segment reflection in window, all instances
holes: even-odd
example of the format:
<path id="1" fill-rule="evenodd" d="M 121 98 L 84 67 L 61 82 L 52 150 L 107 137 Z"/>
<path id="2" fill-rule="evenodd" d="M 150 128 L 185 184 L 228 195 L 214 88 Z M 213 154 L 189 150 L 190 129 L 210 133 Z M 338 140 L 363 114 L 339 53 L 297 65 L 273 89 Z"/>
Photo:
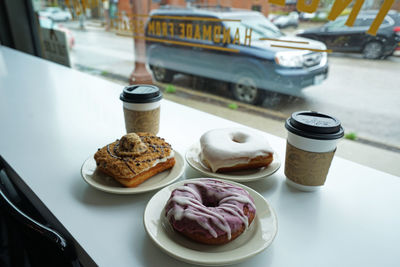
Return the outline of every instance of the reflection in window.
<path id="1" fill-rule="evenodd" d="M 252 29 L 252 35 L 251 33 L 252 40 L 257 40 L 261 38 L 278 38 L 284 35 L 279 31 L 279 29 L 263 16 L 256 16 L 252 17 L 241 18 L 241 22 L 233 21 L 224 21 L 225 28 L 239 29 L 240 37 L 241 41 L 245 39 L 246 29 Z"/>
<path id="2" fill-rule="evenodd" d="M 345 26 L 345 23 L 347 19 L 347 17 L 345 18 L 339 18 L 334 21 L 332 21 L 327 24 L 327 28 L 330 30 L 334 30 L 346 27 L 348 26 Z"/>

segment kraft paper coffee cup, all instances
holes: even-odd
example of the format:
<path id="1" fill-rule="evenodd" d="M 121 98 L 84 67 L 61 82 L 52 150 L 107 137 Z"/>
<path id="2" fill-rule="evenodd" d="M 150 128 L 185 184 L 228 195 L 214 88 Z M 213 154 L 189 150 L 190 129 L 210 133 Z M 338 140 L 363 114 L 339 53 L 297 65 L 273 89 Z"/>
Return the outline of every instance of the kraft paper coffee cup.
<path id="1" fill-rule="evenodd" d="M 336 148 L 338 142 L 344 135 L 344 131 L 339 120 L 329 115 L 311 111 L 301 111 L 293 113 L 286 121 L 285 126 L 288 132 L 286 151 L 285 168 L 284 172 L 287 178 L 287 183 L 295 187 L 300 190 L 307 191 L 312 191 L 317 189 L 324 185 Z"/>
<path id="2" fill-rule="evenodd" d="M 162 98 L 162 94 L 159 88 L 157 86 L 140 84 L 142 85 L 132 85 L 124 88 L 119 98 L 123 101 L 123 106 L 126 129 L 127 133 L 136 132 L 149 132 L 155 135 L 159 132 L 160 110 L 160 106 Z"/>

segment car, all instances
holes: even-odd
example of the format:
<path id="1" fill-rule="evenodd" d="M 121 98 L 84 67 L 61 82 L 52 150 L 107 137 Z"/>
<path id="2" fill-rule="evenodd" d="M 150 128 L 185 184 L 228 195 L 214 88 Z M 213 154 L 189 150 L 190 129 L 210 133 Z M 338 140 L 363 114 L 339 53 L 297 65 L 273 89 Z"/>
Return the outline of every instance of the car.
<path id="1" fill-rule="evenodd" d="M 397 47 L 400 40 L 400 14 L 394 11 L 389 11 L 387 15 L 378 30 L 376 36 L 370 35 L 366 33 L 376 16 L 378 11 L 366 11 L 364 12 L 360 12 L 352 27 L 345 26 L 345 22 L 347 21 L 348 16 L 342 16 L 333 21 L 329 22 L 322 26 L 305 30 L 298 33 L 297 36 L 304 37 L 324 42 L 329 49 L 338 52 L 351 52 L 362 53 L 365 58 L 370 59 L 377 59 L 384 58 L 393 54 Z"/>
<path id="2" fill-rule="evenodd" d="M 316 12 L 310 13 L 305 12 L 301 12 L 299 16 L 299 19 L 303 21 L 307 21 L 311 20 L 316 17 Z"/>
<path id="3" fill-rule="evenodd" d="M 299 16 L 297 12 L 292 12 L 287 15 L 282 15 L 275 18 L 272 21 L 274 25 L 281 29 L 282 28 L 293 27 L 297 28 L 298 26 L 299 20 Z"/>
<path id="4" fill-rule="evenodd" d="M 254 104 L 260 103 L 273 92 L 291 95 L 299 95 L 301 90 L 305 87 L 320 83 L 328 77 L 328 65 L 326 47 L 323 43 L 300 37 L 287 37 L 260 12 L 227 8 L 181 8 L 167 7 L 152 11 L 145 27 L 146 45 L 146 59 L 156 81 L 171 83 L 177 73 L 221 81 L 228 84 L 234 98 L 245 103 Z M 195 29 L 200 29 L 203 34 L 213 29 L 213 38 L 196 38 Z M 184 28 L 191 29 L 192 36 L 181 34 Z M 242 39 L 240 43 L 233 41 L 237 34 Z M 223 37 L 231 42 L 226 42 L 219 40 Z M 292 46 L 299 49 L 281 47 L 283 46 Z M 304 50 L 305 46 L 316 51 Z M 252 41 L 246 44 L 246 36 Z M 217 31 L 223 29 L 225 34 Z"/>
<path id="5" fill-rule="evenodd" d="M 272 13 L 269 13 L 267 18 L 272 22 L 277 18 L 280 16 L 280 15 Z"/>
<path id="6" fill-rule="evenodd" d="M 72 19 L 70 12 L 65 11 L 58 7 L 47 7 L 47 8 L 41 11 L 39 11 L 39 15 L 43 17 L 46 17 L 55 21 L 67 21 Z"/>
<path id="7" fill-rule="evenodd" d="M 71 31 L 65 27 L 61 24 L 54 23 L 54 21 L 46 17 L 39 16 L 39 23 L 41 27 L 48 29 L 55 29 L 61 31 L 65 33 L 68 45 L 68 47 L 70 50 L 74 47 L 75 43 L 75 39 Z"/>

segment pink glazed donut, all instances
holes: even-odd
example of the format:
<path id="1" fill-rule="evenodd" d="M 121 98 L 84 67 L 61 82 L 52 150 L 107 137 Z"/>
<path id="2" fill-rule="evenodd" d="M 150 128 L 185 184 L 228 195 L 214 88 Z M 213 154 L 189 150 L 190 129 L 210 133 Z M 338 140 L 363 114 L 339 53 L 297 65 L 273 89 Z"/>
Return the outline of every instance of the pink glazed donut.
<path id="1" fill-rule="evenodd" d="M 193 181 L 189 181 L 173 190 L 169 199 L 165 207 L 165 215 L 174 230 L 195 241 L 206 244 L 217 245 L 228 243 L 236 238 L 246 230 L 252 222 L 255 216 L 256 212 L 254 201 L 247 191 L 240 187 L 219 180 L 206 178 Z"/>

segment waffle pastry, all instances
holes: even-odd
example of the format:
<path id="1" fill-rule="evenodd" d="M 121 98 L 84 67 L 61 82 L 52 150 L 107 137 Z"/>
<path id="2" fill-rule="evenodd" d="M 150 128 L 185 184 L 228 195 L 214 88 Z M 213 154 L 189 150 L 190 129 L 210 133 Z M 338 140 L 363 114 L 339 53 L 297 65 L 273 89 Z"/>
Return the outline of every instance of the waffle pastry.
<path id="1" fill-rule="evenodd" d="M 124 136 L 119 140 L 105 146 L 97 151 L 94 156 L 98 169 L 107 174 L 126 187 L 135 187 L 157 174 L 165 170 L 173 167 L 175 163 L 174 152 L 169 144 L 165 140 L 150 133 L 142 133 L 130 133 Z"/>

